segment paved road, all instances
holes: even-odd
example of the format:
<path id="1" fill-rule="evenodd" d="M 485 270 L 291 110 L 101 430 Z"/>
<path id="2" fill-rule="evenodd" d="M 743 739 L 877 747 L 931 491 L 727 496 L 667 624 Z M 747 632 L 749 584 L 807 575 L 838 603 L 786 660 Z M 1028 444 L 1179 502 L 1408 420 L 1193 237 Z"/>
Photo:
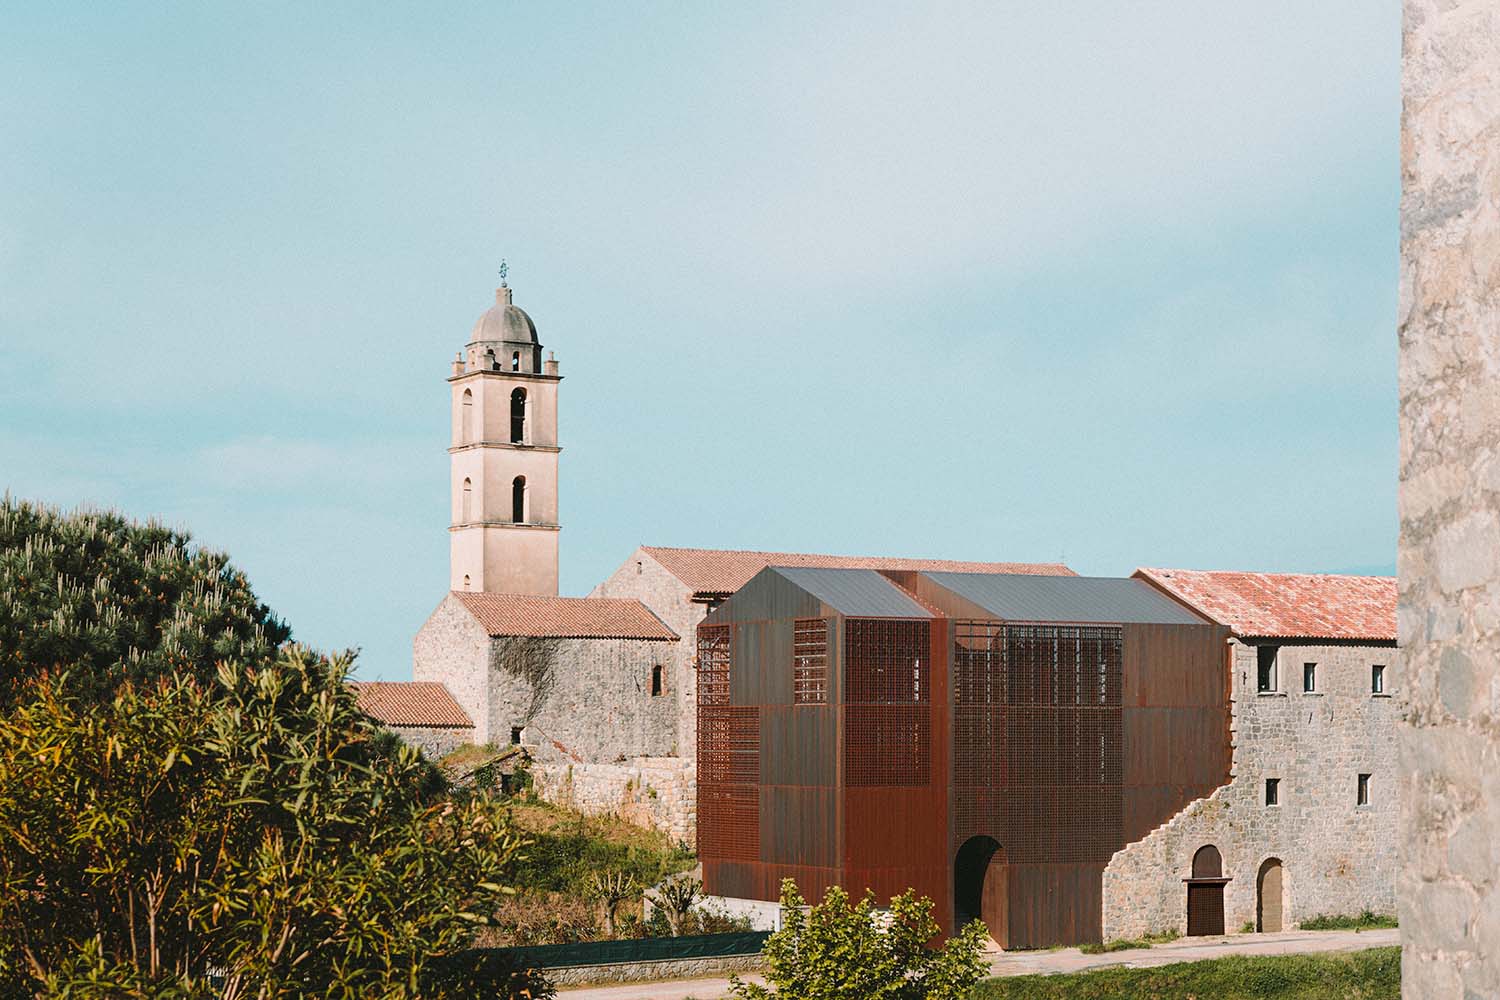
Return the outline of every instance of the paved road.
<path id="1" fill-rule="evenodd" d="M 1273 934 L 1245 934 L 1206 938 L 1186 938 L 1149 948 L 1086 956 L 1076 948 L 1042 951 L 992 954 L 991 973 L 1000 976 L 1040 973 L 1067 973 L 1114 966 L 1146 967 L 1234 955 L 1261 955 L 1358 950 L 1399 944 L 1399 930 L 1392 929 L 1362 931 L 1296 931 Z M 636 984 L 559 989 L 559 1000 L 719 1000 L 727 995 L 728 978 L 709 978 Z M 760 983 L 760 977 L 749 975 L 744 979 Z"/>

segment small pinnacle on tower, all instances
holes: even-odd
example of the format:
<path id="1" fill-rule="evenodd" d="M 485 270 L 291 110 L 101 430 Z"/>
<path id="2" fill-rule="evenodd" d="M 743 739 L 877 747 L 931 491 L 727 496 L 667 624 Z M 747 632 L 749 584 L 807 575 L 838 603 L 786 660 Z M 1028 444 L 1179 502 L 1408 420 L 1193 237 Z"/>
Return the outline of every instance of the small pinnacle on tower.
<path id="1" fill-rule="evenodd" d="M 499 275 L 501 279 L 501 287 L 507 287 L 508 264 L 504 258 L 502 258 L 502 262 L 499 268 Z"/>

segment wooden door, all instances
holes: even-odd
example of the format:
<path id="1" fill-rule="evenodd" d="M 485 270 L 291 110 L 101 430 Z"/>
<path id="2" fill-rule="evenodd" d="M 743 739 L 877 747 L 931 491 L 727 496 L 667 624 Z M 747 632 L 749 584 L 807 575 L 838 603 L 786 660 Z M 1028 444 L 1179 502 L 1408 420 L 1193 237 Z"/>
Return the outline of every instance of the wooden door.
<path id="1" fill-rule="evenodd" d="M 1279 859 L 1270 859 L 1262 865 L 1259 876 L 1257 904 L 1257 927 L 1262 932 L 1280 932 L 1283 928 L 1283 874 L 1282 865 Z"/>
<path id="2" fill-rule="evenodd" d="M 1187 916 L 1187 935 L 1224 935 L 1224 922 L 1223 881 L 1216 880 L 1211 882 L 1188 882 Z"/>
<path id="3" fill-rule="evenodd" d="M 993 940 L 1002 948 L 1009 947 L 1008 921 L 1009 909 L 1007 870 L 1003 852 L 998 852 L 990 860 L 984 879 L 981 903 L 981 914 Z"/>

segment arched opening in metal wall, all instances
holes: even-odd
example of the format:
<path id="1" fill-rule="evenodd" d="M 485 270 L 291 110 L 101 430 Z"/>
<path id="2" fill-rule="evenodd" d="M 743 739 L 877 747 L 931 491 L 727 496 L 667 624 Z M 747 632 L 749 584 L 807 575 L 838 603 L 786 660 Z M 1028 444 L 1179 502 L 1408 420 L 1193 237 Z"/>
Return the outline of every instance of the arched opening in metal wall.
<path id="1" fill-rule="evenodd" d="M 984 921 L 995 941 L 1004 946 L 1008 936 L 1006 924 L 1007 904 L 1005 877 L 1005 855 L 1000 845 L 993 837 L 978 835 L 970 838 L 960 846 L 954 860 L 954 883 L 955 931 L 976 919 Z"/>
<path id="2" fill-rule="evenodd" d="M 1277 858 L 1268 858 L 1260 867 L 1257 878 L 1257 930 L 1261 932 L 1280 932 L 1283 928 L 1284 876 L 1282 862 Z"/>

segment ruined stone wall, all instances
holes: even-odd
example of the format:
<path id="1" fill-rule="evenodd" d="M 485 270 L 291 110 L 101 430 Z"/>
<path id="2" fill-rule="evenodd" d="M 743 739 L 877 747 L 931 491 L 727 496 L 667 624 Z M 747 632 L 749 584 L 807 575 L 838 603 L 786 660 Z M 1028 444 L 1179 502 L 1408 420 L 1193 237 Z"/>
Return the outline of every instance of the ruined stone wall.
<path id="1" fill-rule="evenodd" d="M 1266 859 L 1279 858 L 1284 869 L 1283 926 L 1288 929 L 1313 916 L 1395 911 L 1396 809 L 1394 736 L 1403 694 L 1394 647 L 1281 645 L 1278 655 L 1278 690 L 1272 695 L 1257 692 L 1257 647 L 1235 641 L 1231 698 L 1233 757 L 1231 782 L 1196 802 L 1142 840 L 1116 852 L 1105 872 L 1103 935 L 1108 940 L 1167 930 L 1186 931 L 1186 879 L 1194 853 L 1207 843 L 1219 848 L 1225 868 L 1225 929 L 1236 930 L 1257 919 L 1257 874 Z M 1371 774 L 1369 806 L 1356 805 L 1359 773 Z M 1316 663 L 1316 693 L 1302 691 L 1303 664 Z M 1279 778 L 1278 806 L 1265 805 L 1265 778 Z M 1371 693 L 1371 665 L 1384 665 L 1384 694 Z"/>
<path id="2" fill-rule="evenodd" d="M 1401 851 L 1403 863 L 1398 884 L 1404 996 L 1439 998 L 1500 995 L 1500 14 L 1492 0 L 1404 0 L 1400 342 L 1400 633 L 1411 695 L 1410 717 L 1400 732 Z"/>
<path id="3" fill-rule="evenodd" d="M 557 760 L 533 766 L 534 789 L 543 799 L 593 815 L 613 814 L 635 823 L 665 832 L 676 842 L 693 845 L 696 828 L 696 791 L 692 769 L 678 757 L 638 757 L 623 763 L 579 763 Z"/>

